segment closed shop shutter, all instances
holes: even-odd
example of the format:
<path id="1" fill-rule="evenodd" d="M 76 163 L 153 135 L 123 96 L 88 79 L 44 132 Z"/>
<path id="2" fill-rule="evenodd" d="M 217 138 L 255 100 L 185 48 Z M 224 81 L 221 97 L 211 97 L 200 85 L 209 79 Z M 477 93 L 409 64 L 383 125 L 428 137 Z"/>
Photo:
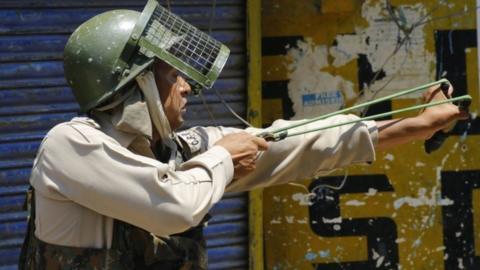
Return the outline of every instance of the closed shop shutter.
<path id="1" fill-rule="evenodd" d="M 68 120 L 77 115 L 78 107 L 64 79 L 62 62 L 63 48 L 71 32 L 82 22 L 101 12 L 119 8 L 141 10 L 146 1 L 120 0 L 53 1 L 39 0 L 6 0 L 0 2 L 0 269 L 17 269 L 16 263 L 26 228 L 26 212 L 22 210 L 32 162 L 42 138 L 49 129 L 58 123 Z M 228 46 L 232 50 L 232 54 L 221 77 L 215 86 L 230 105 L 241 115 L 245 115 L 246 108 L 245 95 L 246 91 L 245 74 L 246 57 L 245 46 L 245 2 L 238 0 L 218 0 L 214 3 L 210 0 L 172 0 L 170 5 L 173 12 L 205 31 L 209 29 L 212 4 L 215 4 L 215 18 L 211 28 L 213 36 Z M 205 231 L 208 241 L 209 269 L 248 269 L 248 202 L 246 193 L 226 194 L 223 201 L 212 210 L 213 217 Z M 208 125 L 241 126 L 240 121 L 236 120 L 222 105 L 211 90 L 204 93 L 208 110 L 199 97 L 191 97 L 186 126 Z M 214 117 L 212 121 L 209 110 Z"/>

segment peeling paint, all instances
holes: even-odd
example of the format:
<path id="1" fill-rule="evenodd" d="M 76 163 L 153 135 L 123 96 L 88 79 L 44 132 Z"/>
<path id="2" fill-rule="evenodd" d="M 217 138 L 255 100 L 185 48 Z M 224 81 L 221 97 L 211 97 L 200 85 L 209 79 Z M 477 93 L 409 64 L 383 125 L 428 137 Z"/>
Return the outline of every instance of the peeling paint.
<path id="1" fill-rule="evenodd" d="M 315 194 L 305 193 L 296 193 L 292 195 L 292 200 L 297 201 L 298 201 L 299 205 L 302 206 L 309 206 L 313 204 L 312 199 L 311 201 L 313 195 Z"/>
<path id="2" fill-rule="evenodd" d="M 395 244 L 396 242 L 397 244 L 405 242 L 407 240 L 404 238 L 398 238 L 395 240 Z"/>
<path id="3" fill-rule="evenodd" d="M 413 248 L 417 248 L 421 245 L 422 241 L 420 238 L 417 238 L 417 240 L 416 238 L 414 242 L 413 240 L 412 247 Z"/>
<path id="4" fill-rule="evenodd" d="M 323 223 L 328 224 L 333 224 L 342 223 L 342 217 L 340 217 L 329 219 L 323 217 L 322 219 Z"/>
<path id="5" fill-rule="evenodd" d="M 374 188 L 369 188 L 367 194 L 366 192 L 366 196 L 373 196 L 377 194 L 378 190 Z"/>
<path id="6" fill-rule="evenodd" d="M 335 111 L 343 107 L 346 101 L 356 97 L 354 90 L 354 84 L 350 81 L 346 80 L 340 76 L 335 76 L 321 70 L 329 66 L 328 61 L 328 50 L 326 45 L 315 45 L 312 40 L 307 38 L 306 41 L 297 41 L 297 47 L 288 49 L 288 57 L 292 61 L 287 67 L 289 80 L 288 87 L 289 96 L 293 103 L 293 110 L 295 113 L 294 119 L 300 119 Z"/>
<path id="7" fill-rule="evenodd" d="M 384 159 L 390 161 L 394 161 L 395 158 L 394 155 L 389 153 L 390 154 L 386 154 L 384 157 Z"/>
<path id="8" fill-rule="evenodd" d="M 350 200 L 346 202 L 345 205 L 350 206 L 355 206 L 359 207 L 360 206 L 364 206 L 366 203 L 364 201 L 354 200 Z"/>
<path id="9" fill-rule="evenodd" d="M 470 269 L 470 262 L 465 257 L 458 264 L 459 252 L 451 252 L 451 242 L 459 243 L 470 234 L 464 229 L 472 224 L 465 223 L 463 229 L 458 222 L 455 228 L 442 226 L 452 221 L 452 216 L 445 217 L 442 209 L 452 209 L 451 205 L 460 207 L 463 202 L 455 196 L 441 194 L 455 171 L 478 170 L 475 155 L 479 145 L 471 136 L 456 134 L 447 140 L 444 147 L 434 154 L 425 155 L 421 141 L 377 154 L 377 163 L 366 168 L 358 166 L 351 169 L 350 175 L 384 174 L 392 188 L 386 189 L 376 183 L 356 183 L 348 190 L 337 191 L 324 188 L 317 194 L 321 200 L 309 196 L 310 191 L 305 189 L 273 189 L 283 195 L 277 201 L 289 200 L 282 208 L 267 214 L 266 223 L 274 217 L 280 216 L 281 225 L 265 225 L 277 229 L 268 239 L 266 249 L 268 253 L 269 267 L 275 265 L 283 269 L 309 269 L 314 264 L 323 269 L 324 264 L 338 264 L 338 268 L 347 268 L 350 261 L 365 261 L 365 257 L 351 254 L 370 254 L 368 259 L 372 269 L 441 269 L 446 263 L 442 258 L 448 259 L 449 267 Z M 471 94 L 477 85 L 475 78 L 478 74 L 475 63 L 477 50 L 473 47 L 464 49 L 468 56 L 464 59 L 463 48 L 459 48 L 458 32 L 473 32 L 470 18 L 467 23 L 458 17 L 459 26 L 455 29 L 455 19 L 435 20 L 440 17 L 449 15 L 450 11 L 446 6 L 450 4 L 451 13 L 461 14 L 464 4 L 445 0 L 433 1 L 391 1 L 394 9 L 406 14 L 407 27 L 424 15 L 428 23 L 416 28 L 412 33 L 408 50 L 403 49 L 384 66 L 385 59 L 394 50 L 397 40 L 405 36 L 389 17 L 384 0 L 355 1 L 356 7 L 363 7 L 361 12 L 357 9 L 350 14 L 310 15 L 300 2 L 288 2 L 291 11 L 282 5 L 281 14 L 295 14 L 295 19 L 301 27 L 289 27 L 291 22 L 279 23 L 280 35 L 270 29 L 266 36 L 292 45 L 286 49 L 288 67 L 278 69 L 278 64 L 286 60 L 284 56 L 267 57 L 267 81 L 282 81 L 282 87 L 287 79 L 293 82 L 287 85 L 288 95 L 296 105 L 295 118 L 307 117 L 333 110 L 342 103 L 349 105 L 362 102 L 372 96 L 374 91 L 382 88 L 388 79 L 393 81 L 377 97 L 435 79 L 434 69 L 437 61 L 433 54 L 437 50 L 442 50 L 438 55 L 454 53 L 467 63 L 467 93 Z M 377 243 L 383 240 L 360 231 L 354 222 L 359 220 L 370 226 L 375 226 L 375 218 L 389 219 L 395 223 L 396 236 L 385 243 L 385 249 L 365 244 L 365 240 Z M 340 74 L 340 80 L 354 83 L 354 92 L 349 96 L 342 92 L 338 95 L 329 87 L 317 86 L 319 80 L 329 80 Z M 313 217 L 309 207 L 313 202 L 317 203 L 337 205 L 339 211 L 302 224 L 304 216 Z M 400 108 L 416 102 L 411 100 L 399 100 L 374 109 L 384 110 Z M 294 240 L 285 241 L 276 237 L 285 230 L 298 237 L 299 245 L 293 246 Z M 368 88 L 356 82 L 367 83 L 378 69 L 383 71 L 378 80 Z M 331 257 L 324 259 L 319 256 L 318 250 L 329 248 L 333 251 Z M 398 262 L 391 263 L 390 252 L 397 246 Z M 476 118 L 478 103 L 472 103 L 470 113 Z M 439 63 L 439 76 L 445 73 L 446 63 Z M 354 241 L 346 236 L 351 234 L 362 235 L 362 239 Z M 293 224 L 288 224 L 284 215 L 294 215 Z M 275 202 L 266 202 L 266 209 L 279 205 Z M 342 222 L 333 222 L 339 215 L 344 217 Z M 325 228 L 334 234 L 325 238 Z M 282 242 L 287 242 L 288 249 L 281 249 Z M 475 8 L 470 1 L 466 1 L 471 11 Z M 372 248 L 376 249 L 375 260 L 372 259 Z M 345 253 L 338 252 L 337 247 L 344 247 Z M 276 260 L 282 260 L 290 263 L 280 265 Z M 282 18 L 275 17 L 273 22 L 282 22 Z M 305 13 L 305 19 L 296 17 L 302 16 L 300 11 Z M 275 1 L 269 1 L 270 10 Z M 456 75 L 449 69 L 450 77 Z M 312 27 L 305 26 L 312 20 Z M 282 103 L 287 98 L 282 94 Z M 386 31 L 383 36 L 378 33 Z"/>
<path id="10" fill-rule="evenodd" d="M 321 258 L 326 258 L 331 256 L 330 254 L 330 250 L 323 250 L 319 251 L 319 254 Z"/>
<path id="11" fill-rule="evenodd" d="M 419 162 L 416 162 L 415 166 L 418 167 L 424 167 L 427 165 L 425 163 L 421 162 L 417 161 Z"/>
<path id="12" fill-rule="evenodd" d="M 376 2 L 369 0 L 362 5 L 362 17 L 369 23 L 367 28 L 357 28 L 354 35 L 340 35 L 336 36 L 337 45 L 328 49 L 326 45 L 316 45 L 311 38 L 307 38 L 303 41 L 298 41 L 296 47 L 288 48 L 288 57 L 291 61 L 287 66 L 289 82 L 288 87 L 289 96 L 293 103 L 294 119 L 310 117 L 338 110 L 343 107 L 346 102 L 355 98 L 354 84 L 340 76 L 336 76 L 322 70 L 329 66 L 329 57 L 333 57 L 333 66 L 338 68 L 343 66 L 362 55 L 366 56 L 374 72 L 383 72 L 385 76 L 368 86 L 364 86 L 363 95 L 359 98 L 359 102 L 381 96 L 424 83 L 426 78 L 435 79 L 435 55 L 426 49 L 426 42 L 424 25 L 414 27 L 403 47 L 394 54 L 391 53 L 400 40 L 408 35 L 399 30 L 395 22 L 388 17 L 385 11 L 385 1 Z M 422 19 L 428 13 L 422 3 L 412 5 L 403 5 L 396 7 L 402 10 L 410 26 Z M 419 92 L 401 97 L 405 98 L 420 97 Z"/>
<path id="13" fill-rule="evenodd" d="M 297 219 L 297 223 L 300 224 L 308 224 L 308 219 L 309 218 L 305 217 L 302 219 Z"/>
<path id="14" fill-rule="evenodd" d="M 354 35 L 337 35 L 337 46 L 330 48 L 330 53 L 334 58 L 333 65 L 337 67 L 342 66 L 355 59 L 361 54 L 366 56 L 374 72 L 384 71 L 385 76 L 371 85 L 366 87 L 362 99 L 371 99 L 374 95 L 378 97 L 417 85 L 425 83 L 426 78 L 435 79 L 435 55 L 426 49 L 426 39 L 423 25 L 414 28 L 412 32 L 408 34 L 408 38 L 402 48 L 395 53 L 393 51 L 406 34 L 399 29 L 395 22 L 388 17 L 388 13 L 385 11 L 386 1 L 377 1 L 367 0 L 362 7 L 362 16 L 369 25 L 365 28 L 357 28 Z M 401 9 L 405 16 L 407 28 L 419 21 L 427 15 L 427 10 L 421 2 L 414 5 L 399 5 L 396 9 Z M 404 98 L 419 97 L 419 93 L 402 97 Z M 381 93 L 377 95 L 375 93 L 381 88 Z"/>
<path id="15" fill-rule="evenodd" d="M 294 216 L 286 216 L 285 218 L 287 222 L 287 223 L 291 224 L 294 223 Z"/>
<path id="16" fill-rule="evenodd" d="M 309 253 L 305 254 L 305 259 L 311 261 L 312 261 L 317 258 L 318 255 L 317 254 L 312 252 L 307 252 Z"/>
<path id="17" fill-rule="evenodd" d="M 380 254 L 378 254 L 373 248 L 372 251 L 372 259 L 376 260 L 376 264 L 375 267 L 378 268 L 382 265 L 385 258 L 384 256 L 380 256 Z"/>
<path id="18" fill-rule="evenodd" d="M 404 205 L 409 205 L 410 207 L 429 206 L 446 206 L 453 205 L 455 202 L 447 198 L 443 199 L 439 198 L 439 195 L 436 188 L 432 189 L 430 198 L 426 196 L 427 192 L 426 188 L 420 188 L 418 191 L 418 197 L 414 198 L 414 197 L 405 196 L 395 200 L 393 204 L 395 209 L 399 209 Z"/>
<path id="19" fill-rule="evenodd" d="M 281 224 L 282 223 L 281 219 L 274 219 L 269 222 L 272 224 Z"/>

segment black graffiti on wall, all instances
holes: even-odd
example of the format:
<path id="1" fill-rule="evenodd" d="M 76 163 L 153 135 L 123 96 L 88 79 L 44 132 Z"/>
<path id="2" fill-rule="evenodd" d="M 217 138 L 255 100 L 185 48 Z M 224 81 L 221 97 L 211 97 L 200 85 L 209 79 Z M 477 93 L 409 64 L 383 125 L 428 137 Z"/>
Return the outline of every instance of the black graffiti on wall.
<path id="1" fill-rule="evenodd" d="M 341 262 L 325 264 L 313 264 L 315 269 L 343 269 L 348 270 L 365 269 L 395 269 L 399 261 L 398 247 L 395 241 L 397 234 L 396 222 L 387 217 L 377 217 L 353 219 L 344 219 L 341 224 L 330 223 L 324 224 L 323 220 L 331 220 L 341 216 L 339 204 L 339 196 L 343 194 L 367 192 L 369 188 L 374 188 L 381 192 L 389 192 L 394 190 L 386 177 L 381 175 L 371 176 L 350 176 L 344 188 L 339 191 L 323 188 L 317 188 L 321 183 L 341 181 L 335 177 L 318 179 L 311 183 L 310 190 L 317 190 L 317 197 L 310 209 L 310 224 L 313 232 L 324 237 L 367 236 L 368 260 L 361 262 Z M 454 201 L 454 205 L 442 207 L 445 254 L 445 270 L 459 269 L 460 265 L 467 269 L 480 269 L 480 258 L 475 255 L 475 229 L 480 230 L 480 228 L 474 228 L 473 197 L 473 189 L 480 189 L 480 173 L 476 171 L 442 172 L 442 197 Z M 476 30 L 443 30 L 435 32 L 435 45 L 437 61 L 437 78 L 444 77 L 450 80 L 455 87 L 454 96 L 466 94 L 477 89 L 468 89 L 467 76 L 467 61 L 465 51 L 469 48 L 477 47 Z M 292 102 L 288 95 L 288 80 L 263 82 L 263 98 L 281 99 L 284 119 L 288 119 L 293 116 Z M 286 48 L 295 47 L 298 40 L 304 40 L 300 35 L 291 37 L 270 37 L 263 46 L 263 55 L 267 56 L 286 54 Z M 360 55 L 358 59 L 359 72 L 358 77 L 360 85 L 371 80 L 373 71 L 368 69 L 368 60 Z M 480 135 L 480 122 L 478 118 L 471 121 L 468 131 L 469 135 Z M 369 109 L 368 114 L 380 113 L 391 109 L 391 103 L 387 102 Z M 454 135 L 461 135 L 469 124 L 464 121 L 458 123 L 453 132 Z M 385 258 L 379 268 L 377 267 L 372 250 Z"/>
<path id="2" fill-rule="evenodd" d="M 397 269 L 399 261 L 398 247 L 396 242 L 397 236 L 397 224 L 389 217 L 377 217 L 350 219 L 343 219 L 339 222 L 331 222 L 341 217 L 339 198 L 342 194 L 365 193 L 372 188 L 379 192 L 394 192 L 393 188 L 385 175 L 349 176 L 343 189 L 337 191 L 323 186 L 324 184 L 337 185 L 342 177 L 327 177 L 316 179 L 308 189 L 316 194 L 309 209 L 309 220 L 312 231 L 317 235 L 327 237 L 367 236 L 368 261 L 324 263 L 313 263 L 314 269 L 326 270 Z M 480 218 L 480 213 L 475 216 L 473 204 L 478 202 L 473 201 L 473 191 L 480 188 L 480 170 L 473 171 L 446 171 L 441 173 L 442 199 L 452 204 L 442 206 L 443 241 L 445 248 L 445 270 L 468 269 L 480 269 L 480 257 L 476 255 L 475 235 L 479 233 L 480 228 L 475 228 L 474 220 Z M 383 257 L 380 265 L 378 258 Z"/>
<path id="3" fill-rule="evenodd" d="M 435 32 L 435 43 L 437 68 L 437 78 L 446 78 L 451 82 L 455 89 L 453 96 L 459 96 L 470 93 L 468 91 L 477 91 L 477 89 L 468 89 L 472 87 L 467 84 L 467 67 L 466 50 L 469 48 L 473 48 L 477 47 L 477 33 L 475 29 L 469 30 L 440 30 Z M 452 133 L 456 135 L 461 135 L 466 129 L 470 121 L 470 125 L 468 128 L 468 134 L 480 134 L 480 119 L 476 118 L 469 121 L 459 121 Z"/>
<path id="4" fill-rule="evenodd" d="M 480 189 L 480 171 L 464 171 L 456 172 L 452 171 L 442 172 L 442 198 L 453 201 L 453 204 L 442 207 L 443 227 L 445 251 L 445 270 L 468 269 L 480 269 L 480 257 L 476 256 L 475 243 L 475 232 L 479 233 L 480 228 L 475 228 L 474 218 L 480 218 L 480 213 L 475 217 L 473 209 L 473 190 Z"/>
<path id="5" fill-rule="evenodd" d="M 399 261 L 398 254 L 398 248 L 395 242 L 397 238 L 397 230 L 395 222 L 390 217 L 378 217 L 347 219 L 343 219 L 340 223 L 331 221 L 341 217 L 339 202 L 339 198 L 341 194 L 366 193 L 372 188 L 377 192 L 394 192 L 393 188 L 385 175 L 369 175 L 367 176 L 349 176 L 343 188 L 338 191 L 321 186 L 325 184 L 337 185 L 339 181 L 342 181 L 343 177 L 325 177 L 313 181 L 309 188 L 311 192 L 315 193 L 313 204 L 309 207 L 310 225 L 313 232 L 318 235 L 324 237 L 359 236 L 366 236 L 367 240 L 368 260 L 357 262 L 345 262 L 318 264 L 314 264 L 315 269 L 348 269 L 352 270 L 361 269 L 396 269 Z M 377 265 L 379 259 L 381 260 L 381 264 Z"/>
<path id="6" fill-rule="evenodd" d="M 450 80 L 455 87 L 454 97 L 468 93 L 468 87 L 466 70 L 467 66 L 466 62 L 465 51 L 469 48 L 473 48 L 477 47 L 477 34 L 475 29 L 469 29 L 465 30 L 441 30 L 435 31 L 434 37 L 435 41 L 437 79 L 444 77 Z M 286 55 L 288 49 L 296 47 L 299 41 L 304 41 L 304 36 L 278 36 L 276 37 L 264 37 L 262 40 L 262 56 Z M 292 102 L 288 96 L 288 91 L 287 87 L 288 81 L 282 81 L 264 82 L 263 87 L 263 98 L 278 98 L 283 101 L 284 117 L 286 119 L 293 117 Z M 373 70 L 371 64 L 365 55 L 361 54 L 357 58 L 358 71 L 359 93 L 361 94 L 363 90 L 363 86 L 373 83 L 372 79 L 381 80 L 385 75 L 383 71 Z M 391 110 L 392 106 L 390 100 L 371 106 L 368 110 L 366 115 L 371 115 Z M 474 119 L 473 124 L 469 130 L 469 134 L 480 134 L 480 120 Z M 465 130 L 466 120 L 458 124 L 453 133 L 459 135 Z M 331 46 L 336 46 L 334 42 Z M 473 91 L 476 89 L 469 89 Z"/>

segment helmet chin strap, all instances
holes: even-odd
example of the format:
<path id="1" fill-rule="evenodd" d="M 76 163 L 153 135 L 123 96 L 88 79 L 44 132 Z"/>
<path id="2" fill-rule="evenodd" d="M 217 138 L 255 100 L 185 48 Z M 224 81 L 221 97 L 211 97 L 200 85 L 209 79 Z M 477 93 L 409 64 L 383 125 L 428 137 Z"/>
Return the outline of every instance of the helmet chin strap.
<path id="1" fill-rule="evenodd" d="M 148 71 L 136 77 L 136 80 L 141 90 L 145 97 L 152 122 L 153 122 L 155 128 L 159 134 L 162 140 L 166 140 L 171 137 L 172 131 L 167 117 L 164 111 L 158 91 L 153 72 Z"/>
<path id="2" fill-rule="evenodd" d="M 176 145 L 172 138 L 173 134 L 167 117 L 164 111 L 163 107 L 158 91 L 154 75 L 152 71 L 147 71 L 142 74 L 136 77 L 137 84 L 144 95 L 146 100 L 151 120 L 153 123 L 154 127 L 160 136 L 163 144 L 167 146 L 172 149 L 170 158 L 169 165 L 174 168 L 175 166 Z"/>

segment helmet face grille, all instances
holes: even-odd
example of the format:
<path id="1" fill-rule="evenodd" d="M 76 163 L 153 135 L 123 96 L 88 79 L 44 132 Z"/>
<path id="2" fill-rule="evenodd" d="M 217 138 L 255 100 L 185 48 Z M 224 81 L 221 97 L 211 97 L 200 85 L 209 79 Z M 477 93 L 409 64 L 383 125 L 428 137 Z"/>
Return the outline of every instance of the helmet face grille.
<path id="1" fill-rule="evenodd" d="M 140 52 L 150 57 L 154 55 L 167 62 L 199 83 L 209 88 L 219 74 L 214 74 L 213 82 L 209 77 L 212 70 L 219 73 L 226 59 L 225 55 L 221 55 L 222 44 L 196 28 L 182 19 L 161 6 L 157 4 L 143 32 L 143 37 L 151 46 L 141 48 Z M 219 55 L 222 60 L 220 70 L 218 70 L 218 61 Z M 152 51 L 151 45 L 157 49 Z"/>

